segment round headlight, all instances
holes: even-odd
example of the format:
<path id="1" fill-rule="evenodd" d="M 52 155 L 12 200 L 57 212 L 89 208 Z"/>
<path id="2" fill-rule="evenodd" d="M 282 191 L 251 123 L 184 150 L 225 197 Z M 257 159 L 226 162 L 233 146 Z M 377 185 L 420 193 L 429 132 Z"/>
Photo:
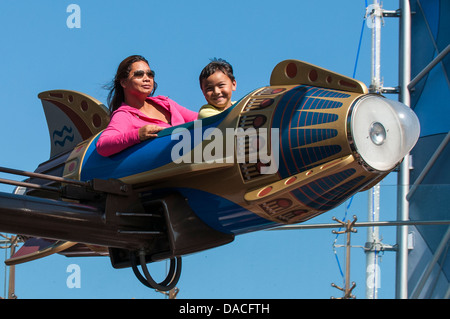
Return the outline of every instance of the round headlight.
<path id="1" fill-rule="evenodd" d="M 386 131 L 384 127 L 381 123 L 377 122 L 373 122 L 370 128 L 369 133 L 371 139 L 374 144 L 379 145 L 383 144 L 386 138 Z"/>
<path id="2" fill-rule="evenodd" d="M 367 95 L 356 101 L 349 118 L 350 124 L 350 138 L 357 157 L 361 159 L 371 169 L 379 171 L 387 171 L 391 170 L 406 156 L 416 143 L 418 139 L 420 131 L 420 125 L 417 117 L 411 109 L 402 103 L 384 98 L 376 95 Z"/>

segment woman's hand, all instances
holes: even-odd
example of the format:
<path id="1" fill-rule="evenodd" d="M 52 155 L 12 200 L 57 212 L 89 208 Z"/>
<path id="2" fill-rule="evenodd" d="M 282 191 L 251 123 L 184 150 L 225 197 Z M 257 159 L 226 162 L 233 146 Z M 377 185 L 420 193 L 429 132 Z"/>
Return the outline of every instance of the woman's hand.
<path id="1" fill-rule="evenodd" d="M 155 125 L 145 125 L 139 129 L 139 139 L 142 141 L 144 141 L 150 138 L 157 137 L 157 133 L 165 128 Z"/>

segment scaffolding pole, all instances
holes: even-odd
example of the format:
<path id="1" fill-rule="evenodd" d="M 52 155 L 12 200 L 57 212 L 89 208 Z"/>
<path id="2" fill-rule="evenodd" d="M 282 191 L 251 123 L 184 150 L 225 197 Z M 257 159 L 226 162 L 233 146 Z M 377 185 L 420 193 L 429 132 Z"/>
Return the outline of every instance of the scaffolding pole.
<path id="1" fill-rule="evenodd" d="M 399 101 L 410 107 L 410 93 L 408 87 L 411 77 L 411 13 L 409 0 L 400 0 L 400 22 L 399 35 L 400 39 L 399 52 L 399 86 L 400 88 Z M 408 299 L 407 275 L 408 255 L 408 226 L 398 226 L 397 231 L 397 242 L 398 246 L 396 262 L 396 299 Z M 398 221 L 405 221 L 409 220 L 409 204 L 407 199 L 407 195 L 409 191 L 409 178 L 410 162 L 408 153 L 401 164 L 398 177 L 397 202 L 397 217 Z"/>
<path id="2" fill-rule="evenodd" d="M 383 13 L 379 0 L 374 0 L 372 5 L 368 6 L 367 13 L 370 26 L 372 30 L 372 43 L 371 66 L 371 83 L 369 89 L 370 93 L 381 93 L 382 89 L 381 72 L 381 25 Z M 366 255 L 366 299 L 377 299 L 378 295 L 379 270 L 378 259 L 378 247 L 380 242 L 379 235 L 379 228 L 374 226 L 367 229 Z M 374 222 L 379 221 L 380 193 L 380 184 L 377 184 L 368 191 L 368 222 Z"/>

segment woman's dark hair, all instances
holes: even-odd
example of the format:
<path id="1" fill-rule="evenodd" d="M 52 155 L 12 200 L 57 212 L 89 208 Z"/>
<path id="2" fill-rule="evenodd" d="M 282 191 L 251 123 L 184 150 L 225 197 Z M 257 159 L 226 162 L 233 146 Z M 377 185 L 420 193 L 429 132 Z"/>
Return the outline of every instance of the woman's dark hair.
<path id="1" fill-rule="evenodd" d="M 110 84 L 105 87 L 110 91 L 107 97 L 107 101 L 110 111 L 110 115 L 117 109 L 119 108 L 124 101 L 124 92 L 120 82 L 123 79 L 127 78 L 131 69 L 132 64 L 136 62 L 142 61 L 149 64 L 147 60 L 143 56 L 139 55 L 132 55 L 123 60 L 119 65 L 114 79 Z M 157 87 L 157 84 L 154 80 L 154 85 L 153 90 L 150 95 L 152 97 Z"/>
<path id="2" fill-rule="evenodd" d="M 230 63 L 229 64 L 226 60 L 219 58 L 215 58 L 210 60 L 211 62 L 206 66 L 204 68 L 201 72 L 199 77 L 200 87 L 202 90 L 202 81 L 207 78 L 213 74 L 218 70 L 222 71 L 225 75 L 226 75 L 234 82 L 235 78 L 233 74 L 233 69 Z"/>

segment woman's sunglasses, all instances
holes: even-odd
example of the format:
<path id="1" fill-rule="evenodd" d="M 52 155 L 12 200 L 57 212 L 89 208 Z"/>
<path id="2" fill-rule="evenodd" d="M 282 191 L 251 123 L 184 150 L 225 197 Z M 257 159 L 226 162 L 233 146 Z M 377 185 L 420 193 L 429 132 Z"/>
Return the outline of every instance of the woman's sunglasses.
<path id="1" fill-rule="evenodd" d="M 153 70 L 143 71 L 145 70 L 138 70 L 133 73 L 133 77 L 138 78 L 142 78 L 144 75 L 145 74 L 150 78 L 154 78 L 155 73 L 154 72 Z"/>

